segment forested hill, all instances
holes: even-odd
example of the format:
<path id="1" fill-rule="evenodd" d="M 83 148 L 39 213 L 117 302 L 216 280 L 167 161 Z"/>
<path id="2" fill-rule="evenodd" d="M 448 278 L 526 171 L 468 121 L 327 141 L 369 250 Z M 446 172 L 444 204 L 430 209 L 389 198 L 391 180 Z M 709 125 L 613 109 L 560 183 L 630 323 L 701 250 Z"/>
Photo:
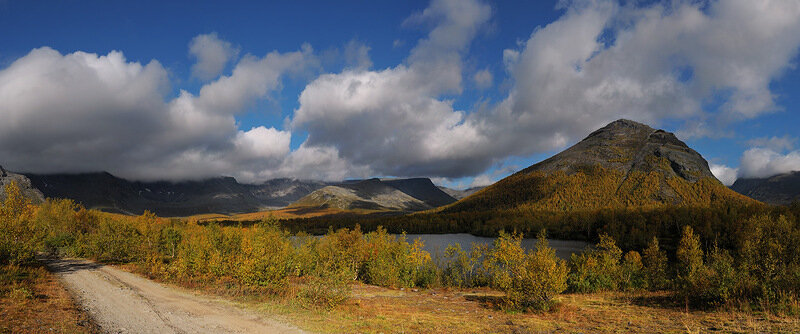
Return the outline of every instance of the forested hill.
<path id="1" fill-rule="evenodd" d="M 631 208 L 655 208 L 669 206 L 694 207 L 708 207 L 719 203 L 732 202 L 750 203 L 754 201 L 727 188 L 713 176 L 705 159 L 671 133 L 629 120 L 618 120 L 592 133 L 580 142 L 548 159 L 527 168 L 443 209 L 445 213 L 517 209 L 525 211 L 562 211 Z"/>

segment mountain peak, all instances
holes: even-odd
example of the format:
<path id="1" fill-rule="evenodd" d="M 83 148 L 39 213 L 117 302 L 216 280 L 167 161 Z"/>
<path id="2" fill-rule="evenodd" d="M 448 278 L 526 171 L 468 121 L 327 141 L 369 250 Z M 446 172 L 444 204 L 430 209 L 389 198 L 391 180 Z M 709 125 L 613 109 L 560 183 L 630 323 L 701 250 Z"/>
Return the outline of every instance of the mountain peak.
<path id="1" fill-rule="evenodd" d="M 709 177 L 714 178 L 705 159 L 670 132 L 654 129 L 647 125 L 626 119 L 619 119 L 597 130 L 575 145 L 548 159 L 526 169 L 522 172 L 542 171 L 546 172 L 563 171 L 570 175 L 588 166 L 599 166 L 626 174 L 632 171 L 638 171 L 647 173 L 655 171 L 663 174 L 667 177 L 677 176 L 692 182 Z"/>
<path id="2" fill-rule="evenodd" d="M 549 211 L 633 207 L 656 207 L 666 205 L 707 206 L 723 201 L 744 201 L 748 200 L 725 187 L 713 176 L 705 159 L 670 132 L 655 129 L 644 124 L 621 118 L 593 132 L 581 141 L 561 152 L 541 162 L 524 169 L 445 209 L 449 211 L 464 211 L 485 210 L 492 207 L 540 209 Z"/>

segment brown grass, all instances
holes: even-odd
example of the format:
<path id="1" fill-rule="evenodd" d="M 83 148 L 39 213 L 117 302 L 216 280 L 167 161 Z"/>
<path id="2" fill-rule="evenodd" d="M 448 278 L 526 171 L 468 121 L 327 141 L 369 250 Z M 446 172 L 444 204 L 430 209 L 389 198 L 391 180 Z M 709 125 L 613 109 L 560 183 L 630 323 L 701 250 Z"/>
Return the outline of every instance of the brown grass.
<path id="1" fill-rule="evenodd" d="M 60 283 L 55 275 L 49 272 L 41 264 L 23 267 L 9 266 L 0 267 L 0 312 L 0 333 L 98 333 L 97 328 L 91 321 L 87 314 L 77 307 L 70 295 Z"/>
<path id="2" fill-rule="evenodd" d="M 498 305 L 501 294 L 490 289 L 454 290 L 441 289 L 425 290 L 393 290 L 360 284 L 354 286 L 354 297 L 345 305 L 331 312 L 289 312 L 289 318 L 312 330 L 323 332 L 404 333 L 433 332 L 462 333 L 543 333 L 693 333 L 697 332 L 746 333 L 756 332 L 791 333 L 800 331 L 800 320 L 796 319 L 718 311 L 714 312 L 694 311 L 685 314 L 680 308 L 669 306 L 644 306 L 634 302 L 635 298 L 643 297 L 659 299 L 665 293 L 610 293 L 562 295 L 556 309 L 542 313 L 525 313 L 502 310 Z"/>

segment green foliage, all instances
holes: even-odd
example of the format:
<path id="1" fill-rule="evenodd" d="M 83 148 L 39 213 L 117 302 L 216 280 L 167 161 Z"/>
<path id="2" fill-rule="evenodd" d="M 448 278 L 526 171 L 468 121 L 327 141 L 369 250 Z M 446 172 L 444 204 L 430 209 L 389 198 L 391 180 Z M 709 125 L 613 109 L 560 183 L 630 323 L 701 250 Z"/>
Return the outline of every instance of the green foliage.
<path id="1" fill-rule="evenodd" d="M 10 264 L 15 265 L 26 264 L 33 260 L 39 241 L 41 237 L 31 222 L 35 207 L 31 203 L 29 199 L 24 197 L 16 182 L 11 182 L 5 186 L 6 199 L 0 207 L 0 265 Z"/>
<path id="2" fill-rule="evenodd" d="M 539 236 L 534 252 L 526 253 L 521 246 L 521 235 L 517 233 L 509 234 L 502 232 L 499 238 L 495 240 L 493 247 L 486 256 L 484 265 L 491 273 L 492 286 L 506 293 L 504 300 L 510 308 L 532 308 L 541 310 L 549 309 L 552 303 L 552 298 L 566 289 L 567 267 L 564 262 L 556 257 L 555 250 L 549 247 L 545 233 L 543 230 Z"/>
<path id="3" fill-rule="evenodd" d="M 643 265 L 641 255 L 635 251 L 630 251 L 623 256 L 623 261 L 619 269 L 619 277 L 618 288 L 622 290 L 631 290 L 642 289 L 647 286 L 647 280 L 646 275 L 643 269 Z"/>
<path id="4" fill-rule="evenodd" d="M 265 287 L 274 292 L 284 291 L 288 284 L 288 277 L 292 267 L 291 259 L 293 254 L 293 250 L 286 234 L 274 226 L 263 227 L 259 226 L 242 232 L 240 252 L 235 256 L 238 260 L 235 275 L 245 284 Z"/>
<path id="5" fill-rule="evenodd" d="M 430 272 L 424 268 L 430 268 L 431 255 L 422 250 L 423 244 L 421 240 L 417 239 L 411 244 L 405 241 L 405 236 L 398 238 L 387 233 L 385 229 L 380 228 L 376 231 L 369 233 L 365 236 L 365 243 L 367 251 L 367 256 L 364 266 L 363 278 L 366 283 L 391 287 L 402 287 L 427 286 L 432 284 Z"/>
<path id="6" fill-rule="evenodd" d="M 653 237 L 648 246 L 643 252 L 643 267 L 647 287 L 652 290 L 660 290 L 668 288 L 670 283 L 667 273 L 668 258 L 665 252 L 660 249 L 658 238 Z"/>
<path id="7" fill-rule="evenodd" d="M 487 252 L 487 246 L 473 243 L 469 252 L 463 250 L 460 244 L 450 245 L 445 249 L 442 276 L 442 281 L 444 285 L 462 288 L 469 287 L 483 286 L 488 284 L 488 276 L 481 264 L 481 260 Z"/>
<path id="8" fill-rule="evenodd" d="M 594 248 L 590 248 L 579 254 L 572 254 L 570 262 L 570 272 L 568 282 L 571 291 L 580 292 L 591 292 L 611 290 L 616 290 L 620 285 L 621 272 L 620 263 L 622 256 L 622 251 L 616 244 L 613 238 L 607 235 L 603 234 L 597 244 Z"/>
<path id="9" fill-rule="evenodd" d="M 697 297 L 704 287 L 706 270 L 703 264 L 703 252 L 700 245 L 699 235 L 694 234 L 693 229 L 689 226 L 684 226 L 682 234 L 676 253 L 678 269 L 676 281 L 679 293 L 687 300 Z"/>

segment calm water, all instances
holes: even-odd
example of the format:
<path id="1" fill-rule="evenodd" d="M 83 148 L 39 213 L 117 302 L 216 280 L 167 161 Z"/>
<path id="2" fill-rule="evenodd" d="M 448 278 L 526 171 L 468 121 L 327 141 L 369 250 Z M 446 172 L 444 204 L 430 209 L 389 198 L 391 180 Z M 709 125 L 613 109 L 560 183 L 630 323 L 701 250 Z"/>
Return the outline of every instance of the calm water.
<path id="1" fill-rule="evenodd" d="M 407 234 L 407 241 L 412 242 L 419 237 L 424 243 L 424 249 L 433 255 L 437 254 L 442 255 L 449 244 L 460 244 L 461 248 L 468 252 L 471 247 L 472 243 L 482 243 L 491 246 L 495 239 L 491 238 L 474 236 L 470 234 Z M 557 256 L 563 259 L 569 259 L 571 254 L 582 251 L 589 243 L 581 241 L 574 241 L 549 239 L 549 246 L 555 249 Z M 527 238 L 522 240 L 522 246 L 529 250 L 534 248 L 536 243 L 536 238 Z"/>

